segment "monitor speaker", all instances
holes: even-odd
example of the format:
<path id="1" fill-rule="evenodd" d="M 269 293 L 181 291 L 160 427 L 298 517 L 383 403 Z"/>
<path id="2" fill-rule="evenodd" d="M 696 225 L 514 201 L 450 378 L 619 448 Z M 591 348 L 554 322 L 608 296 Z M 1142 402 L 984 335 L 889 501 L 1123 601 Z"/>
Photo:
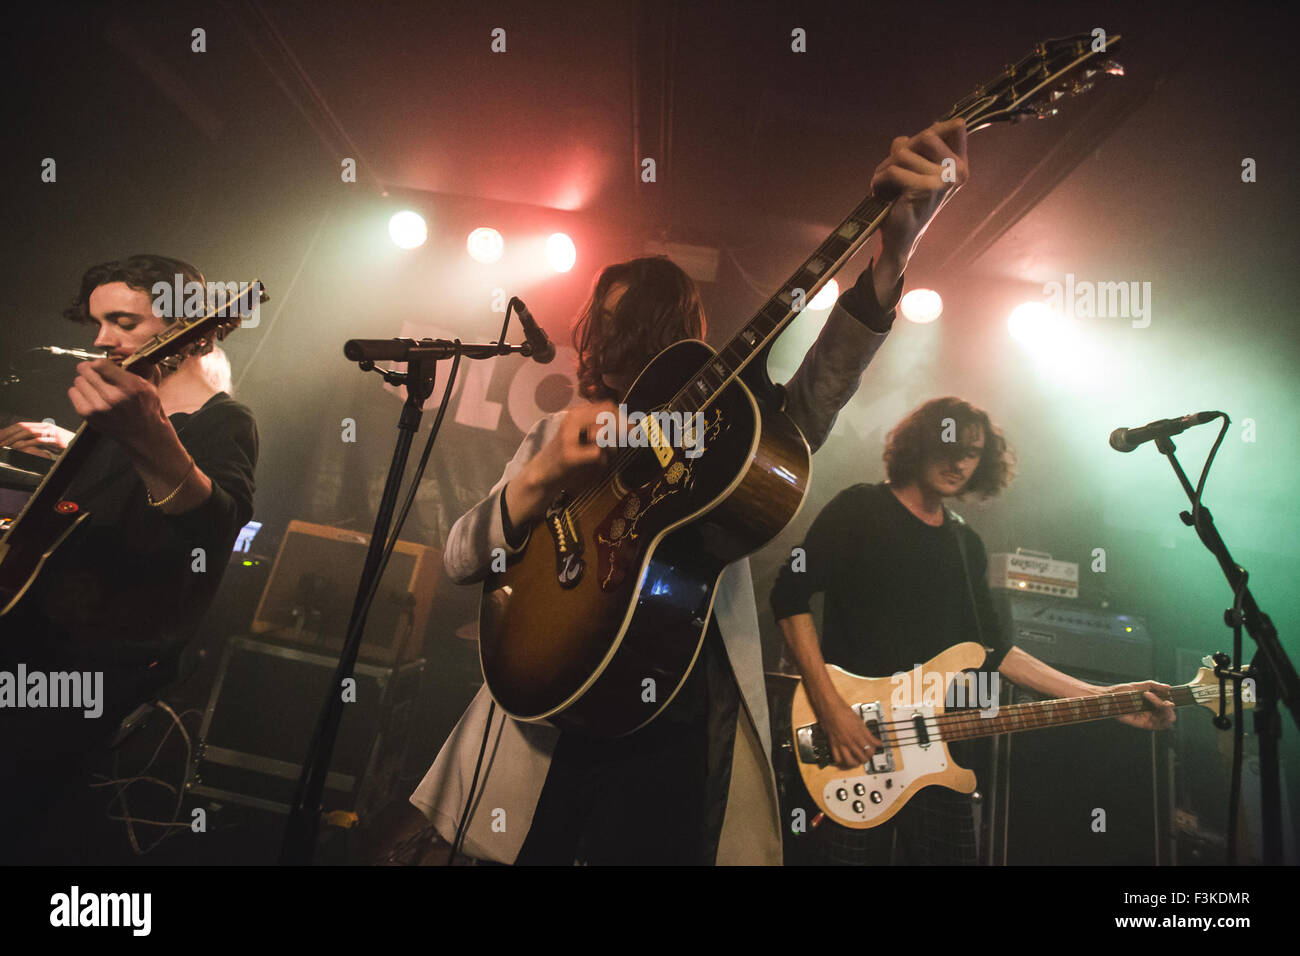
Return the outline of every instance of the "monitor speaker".
<path id="1" fill-rule="evenodd" d="M 339 651 L 346 631 L 369 543 L 369 534 L 296 520 L 290 521 L 252 623 L 252 632 L 280 642 L 322 652 Z M 363 661 L 390 664 L 412 660 L 419 655 L 432 608 L 434 590 L 442 568 L 438 549 L 398 540 L 371 608 L 359 657 Z"/>

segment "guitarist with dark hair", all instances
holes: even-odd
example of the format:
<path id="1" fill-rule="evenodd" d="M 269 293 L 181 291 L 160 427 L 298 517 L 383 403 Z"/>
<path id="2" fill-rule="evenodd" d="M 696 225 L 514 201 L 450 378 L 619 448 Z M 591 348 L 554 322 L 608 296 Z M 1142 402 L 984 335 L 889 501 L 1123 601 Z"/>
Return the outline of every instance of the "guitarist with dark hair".
<path id="1" fill-rule="evenodd" d="M 153 366 L 149 380 L 120 366 L 178 317 L 166 309 L 156 310 L 155 283 L 172 284 L 176 275 L 202 286 L 202 276 L 190 265 L 164 256 L 137 256 L 88 269 L 68 316 L 96 328 L 95 343 L 108 357 L 80 364 L 68 394 L 74 407 L 100 439 L 80 466 L 64 498 L 90 514 L 66 544 L 58 548 L 0 622 L 0 672 L 102 674 L 102 698 L 95 703 L 93 717 L 75 709 L 19 707 L 10 699 L 0 711 L 0 827 L 29 831 L 28 813 L 38 811 L 53 790 L 76 773 L 80 757 L 109 737 L 122 717 L 175 677 L 180 654 L 214 596 L 239 529 L 251 518 L 258 435 L 252 412 L 207 381 L 199 354 L 189 354 L 173 368 Z M 0 444 L 58 457 L 72 433 L 20 422 L 0 431 Z"/>
<path id="2" fill-rule="evenodd" d="M 945 498 L 973 493 L 988 499 L 1011 480 L 1014 459 L 1001 432 L 983 411 L 955 397 L 930 400 L 913 411 L 890 432 L 884 455 L 888 482 L 856 485 L 842 491 L 820 512 L 807 533 L 800 562 L 784 564 L 771 593 L 770 601 L 836 765 L 845 769 L 863 766 L 882 744 L 832 684 L 825 665 L 834 664 L 856 675 L 880 676 L 904 672 L 960 642 L 971 641 L 992 649 L 984 664 L 1017 684 L 1053 697 L 1084 697 L 1123 690 L 1143 690 L 1148 710 L 1116 718 L 1145 730 L 1163 729 L 1175 720 L 1169 686 L 1151 681 L 1102 688 L 1072 678 L 1013 646 L 999 627 L 987 583 L 985 550 L 978 535 L 942 505 Z M 941 786 L 922 787 L 890 821 L 868 829 L 850 829 L 827 818 L 813 831 L 812 850 L 822 862 L 844 864 L 889 863 L 895 832 L 898 837 L 896 863 L 975 864 L 974 821 L 970 796 Z M 824 633 L 820 642 L 809 608 L 811 595 L 824 592 Z M 961 740 L 951 745 L 958 764 L 979 763 Z"/>
<path id="3" fill-rule="evenodd" d="M 451 842 L 474 794 L 463 846 L 469 856 L 507 863 L 780 863 L 780 828 L 770 761 L 756 609 L 747 560 L 729 565 L 720 578 L 703 645 L 681 689 L 658 718 L 623 738 L 598 740 L 493 713 L 486 686 L 473 702 L 411 800 Z M 665 345 L 704 334 L 704 320 L 693 282 L 665 259 L 640 259 L 602 271 L 575 334 L 583 394 L 599 402 L 545 418 L 530 431 L 494 489 L 457 522 L 445 542 L 444 563 L 450 575 L 461 584 L 483 579 L 497 554 L 516 554 L 560 488 L 577 489 L 606 454 L 594 441 L 600 413 L 614 411 L 608 399 L 625 393 L 636 375 Z M 967 178 L 964 122 L 952 119 L 893 142 L 891 156 L 878 166 L 871 185 L 880 196 L 897 199 L 883 224 L 881 253 L 855 286 L 844 293 L 797 373 L 785 387 L 786 410 L 814 450 L 820 447 L 890 327 L 908 256 L 947 197 Z"/>

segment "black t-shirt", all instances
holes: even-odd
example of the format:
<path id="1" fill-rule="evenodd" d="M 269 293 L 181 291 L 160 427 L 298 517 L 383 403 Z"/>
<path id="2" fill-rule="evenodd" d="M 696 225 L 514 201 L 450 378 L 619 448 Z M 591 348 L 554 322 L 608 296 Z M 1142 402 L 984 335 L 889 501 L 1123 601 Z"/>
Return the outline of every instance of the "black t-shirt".
<path id="1" fill-rule="evenodd" d="M 780 572 L 771 595 L 771 606 L 778 619 L 808 612 L 812 594 L 825 593 L 821 649 L 826 662 L 863 676 L 886 677 L 923 663 L 955 644 L 969 640 L 993 648 L 984 666 L 995 670 L 1011 646 L 998 624 L 987 585 L 987 557 L 979 536 L 967 526 L 948 517 L 937 528 L 919 520 L 896 498 L 887 484 L 858 484 L 839 493 L 815 519 L 804 543 L 804 570 L 796 571 L 788 561 Z M 982 640 L 963 573 L 956 534 L 965 535 L 970 574 L 983 632 Z"/>
<path id="2" fill-rule="evenodd" d="M 8 631 L 25 624 L 33 645 L 34 652 L 51 651 L 53 643 L 75 658 L 119 664 L 141 663 L 176 652 L 189 640 L 216 592 L 240 528 L 252 517 L 255 466 L 258 455 L 258 434 L 251 410 L 220 391 L 195 412 L 169 416 L 181 442 L 213 484 L 212 496 L 196 509 L 173 516 L 149 505 L 143 483 L 120 444 L 102 436 L 65 495 L 91 513 L 75 537 L 57 550 L 15 612 L 19 619 L 6 622 Z"/>

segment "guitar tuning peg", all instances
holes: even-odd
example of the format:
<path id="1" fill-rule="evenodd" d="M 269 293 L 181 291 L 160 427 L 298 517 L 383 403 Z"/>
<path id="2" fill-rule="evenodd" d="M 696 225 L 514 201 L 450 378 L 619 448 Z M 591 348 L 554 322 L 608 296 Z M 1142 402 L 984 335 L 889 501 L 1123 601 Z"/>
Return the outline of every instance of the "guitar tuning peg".
<path id="1" fill-rule="evenodd" d="M 1093 86 L 1093 82 L 1076 82 L 1070 90 L 1070 95 L 1079 95 L 1089 91 Z"/>
<path id="2" fill-rule="evenodd" d="M 1066 96 L 1068 94 L 1063 90 L 1058 89 L 1052 91 L 1051 96 L 1051 101 L 1054 102 Z"/>

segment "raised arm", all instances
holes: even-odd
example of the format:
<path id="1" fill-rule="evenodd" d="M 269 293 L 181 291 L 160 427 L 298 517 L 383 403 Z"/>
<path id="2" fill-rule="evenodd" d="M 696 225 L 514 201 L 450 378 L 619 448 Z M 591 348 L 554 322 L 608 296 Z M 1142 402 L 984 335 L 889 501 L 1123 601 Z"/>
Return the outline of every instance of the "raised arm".
<path id="1" fill-rule="evenodd" d="M 890 156 L 879 164 L 870 183 L 876 196 L 895 201 L 881 228 L 881 253 L 852 287 L 841 296 L 817 340 L 809 350 L 799 369 L 786 385 L 786 411 L 800 427 L 814 452 L 824 443 L 841 408 L 848 402 L 859 386 L 861 375 L 888 334 L 901 293 L 903 274 L 912 252 L 940 209 L 968 178 L 965 123 L 959 119 L 934 125 L 912 137 L 898 137 L 892 143 Z"/>

